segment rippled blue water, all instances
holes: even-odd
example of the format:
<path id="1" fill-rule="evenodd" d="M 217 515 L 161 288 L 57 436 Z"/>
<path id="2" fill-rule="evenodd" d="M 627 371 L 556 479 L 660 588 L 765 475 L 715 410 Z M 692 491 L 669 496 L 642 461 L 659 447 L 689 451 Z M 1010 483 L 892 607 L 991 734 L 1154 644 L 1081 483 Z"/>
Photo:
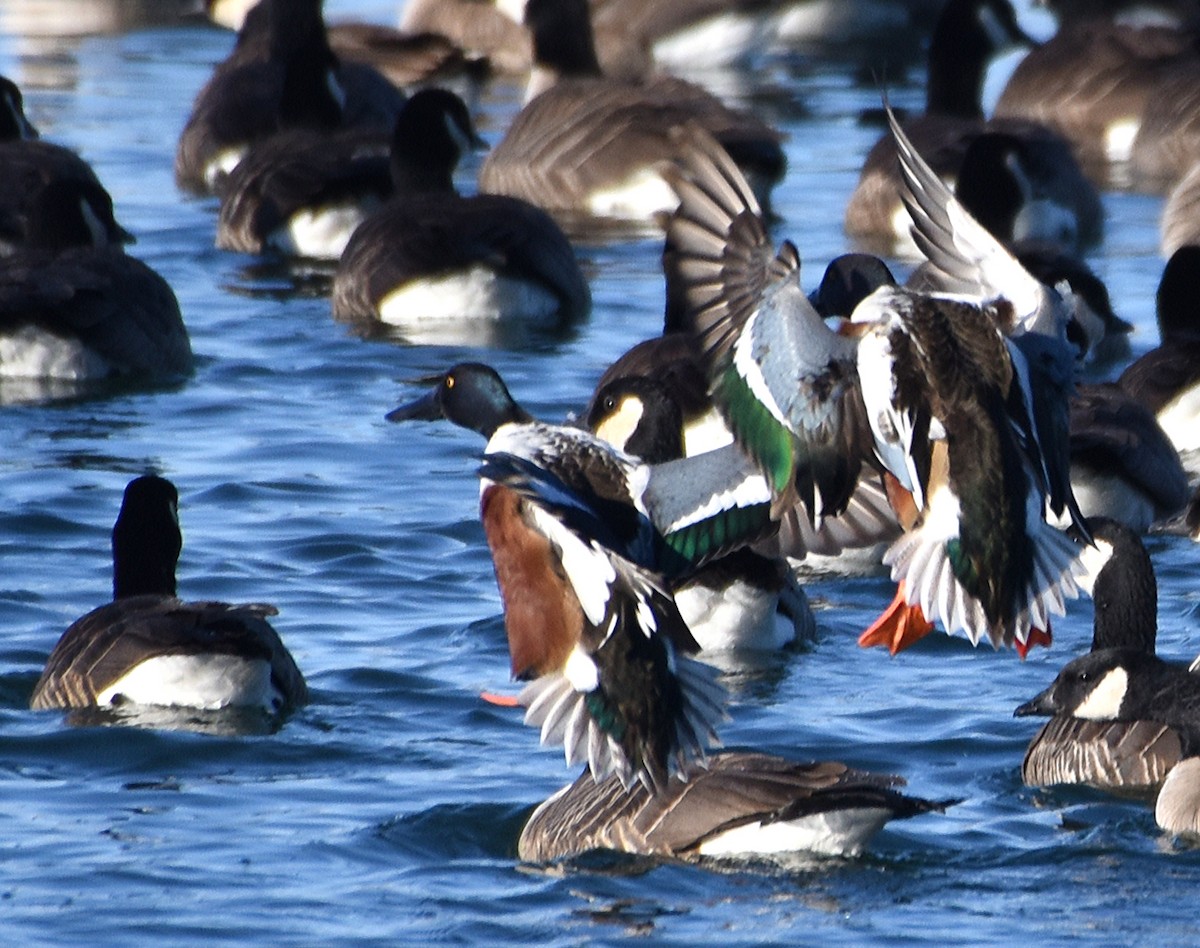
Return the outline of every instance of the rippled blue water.
<path id="1" fill-rule="evenodd" d="M 657 239 L 580 243 L 596 299 L 592 318 L 564 338 L 511 339 L 480 349 L 478 336 L 439 341 L 363 340 L 332 320 L 317 281 L 256 267 L 254 260 L 213 250 L 214 203 L 181 197 L 170 172 L 175 140 L 195 92 L 232 40 L 202 26 L 163 25 L 49 44 L 13 34 L 23 3 L 6 0 L 0 14 L 0 67 L 25 85 L 30 113 L 47 137 L 76 146 L 96 165 L 142 255 L 176 287 L 199 361 L 195 377 L 177 390 L 121 392 L 107 398 L 3 407 L 7 444 L 0 461 L 0 811 L 0 927 L 6 941 L 444 942 L 608 942 L 648 933 L 665 942 L 1060 942 L 1077 936 L 1114 944 L 1195 942 L 1200 855 L 1162 841 L 1146 808 L 1077 791 L 1035 792 L 1022 787 L 1017 769 L 1033 724 L 1010 717 L 1091 635 L 1086 602 L 1056 627 L 1056 647 L 1026 661 L 937 635 L 898 659 L 857 649 L 853 638 L 891 597 L 885 577 L 811 577 L 822 633 L 811 649 L 725 663 L 735 703 L 725 742 L 901 773 L 919 795 L 965 798 L 957 808 L 886 829 L 867 856 L 787 869 L 664 867 L 633 875 L 600 861 L 564 877 L 525 870 L 513 856 L 524 813 L 572 776 L 511 713 L 479 702 L 480 689 L 505 687 L 507 660 L 497 595 L 476 512 L 475 436 L 449 427 L 387 425 L 382 414 L 413 391 L 402 382 L 467 357 L 494 361 L 532 412 L 555 419 L 580 406 L 606 363 L 659 326 L 662 298 Z M 311 683 L 314 701 L 272 736 L 227 737 L 122 728 L 76 728 L 25 707 L 44 658 L 65 625 L 109 596 L 108 536 L 126 480 L 152 468 L 179 483 L 186 540 L 179 580 L 185 596 L 276 602 L 279 628 Z M 846 64 L 776 60 L 740 91 L 787 130 L 791 172 L 775 203 L 814 280 L 828 259 L 846 248 L 840 214 L 875 130 L 858 124 L 859 111 L 878 104 L 873 82 L 855 83 Z M 1108 240 L 1090 260 L 1108 281 L 1119 313 L 1137 324 L 1136 350 L 1154 344 L 1152 298 L 1159 271 L 1156 197 L 1110 194 Z M 1183 657 L 1198 651 L 1194 546 L 1159 537 L 1150 542 L 1160 578 L 1161 651 Z M 516 87 L 488 88 L 476 107 L 492 139 L 520 100 Z M 919 104 L 919 87 L 890 76 L 897 102 Z M 369 0 L 344 0 L 333 12 L 388 14 Z"/>

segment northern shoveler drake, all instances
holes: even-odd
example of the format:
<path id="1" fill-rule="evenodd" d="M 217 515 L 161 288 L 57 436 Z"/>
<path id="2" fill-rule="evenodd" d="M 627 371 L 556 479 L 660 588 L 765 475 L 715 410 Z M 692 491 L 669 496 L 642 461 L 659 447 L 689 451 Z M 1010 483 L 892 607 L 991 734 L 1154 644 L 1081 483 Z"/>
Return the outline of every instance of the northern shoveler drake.
<path id="1" fill-rule="evenodd" d="M 771 188 L 783 177 L 786 161 L 779 134 L 749 112 L 728 107 L 704 88 L 660 73 L 636 81 L 603 76 L 594 49 L 587 0 L 528 0 L 523 7 L 524 21 L 533 34 L 535 58 L 526 104 L 483 164 L 479 177 L 480 191 L 516 196 L 552 211 L 647 223 L 674 209 L 677 199 L 660 172 L 660 165 L 676 156 L 682 142 L 670 132 L 689 122 L 699 122 L 715 136 L 741 166 L 764 202 Z"/>
<path id="2" fill-rule="evenodd" d="M 1180 733 L 1158 719 L 1095 720 L 1065 712 L 1055 712 L 1029 744 L 1020 770 L 1026 785 L 1080 784 L 1123 793 L 1156 793 L 1171 768 L 1181 759 Z M 1094 600 L 1094 628 L 1091 652 L 1119 649 L 1155 655 L 1157 590 L 1152 563 L 1137 534 L 1124 525 L 1101 517 L 1088 520 L 1094 543 L 1083 550 L 1082 560 L 1088 571 L 1079 580 Z M 1045 713 L 1025 704 L 1021 713 Z"/>
<path id="3" fill-rule="evenodd" d="M 330 130 L 346 126 L 374 127 L 386 141 L 405 95 L 374 69 L 358 63 L 341 64 L 329 46 L 319 0 L 263 0 L 248 12 L 232 51 L 198 93 L 178 143 L 175 158 L 175 177 L 179 187 L 201 194 L 215 193 L 220 182 L 241 160 L 250 144 L 289 128 L 303 127 Z"/>
<path id="4" fill-rule="evenodd" d="M 947 0 L 938 19 L 929 45 L 926 112 L 903 122 L 906 133 L 939 176 L 962 187 L 986 214 L 985 224 L 1003 240 L 1034 238 L 1057 241 L 1071 249 L 1100 239 L 1104 211 L 1096 189 L 1083 174 L 1066 140 L 1045 126 L 1028 120 L 985 120 L 980 100 L 987 66 L 999 54 L 1011 48 L 1036 45 L 1021 29 L 1009 0 Z M 886 133 L 867 154 L 857 185 L 846 207 L 844 227 L 849 236 L 886 241 L 887 246 L 910 248 L 910 218 L 900 198 L 894 139 Z"/>
<path id="5" fill-rule="evenodd" d="M 543 742 L 563 742 L 568 763 L 586 760 L 597 781 L 615 772 L 625 786 L 637 779 L 653 788 L 663 787 L 670 772 L 703 755 L 723 714 L 723 692 L 710 667 L 687 657 L 699 650 L 661 575 L 662 563 L 669 555 L 644 503 L 650 478 L 648 466 L 582 429 L 539 423 L 517 404 L 495 370 L 478 363 L 463 363 L 442 374 L 429 394 L 388 414 L 389 421 L 445 418 L 487 437 L 481 469 L 481 515 L 502 597 L 514 678 L 531 680 L 521 695 L 527 722 L 541 725 Z"/>
<path id="6" fill-rule="evenodd" d="M 628 790 L 614 777 L 598 782 L 587 772 L 537 807 L 523 828 L 517 847 L 521 860 L 541 863 L 567 859 L 598 849 L 674 859 L 780 857 L 797 854 L 856 855 L 887 821 L 942 811 L 957 800 L 933 801 L 904 795 L 894 788 L 905 783 L 901 778 L 858 771 L 837 762 L 803 763 L 764 753 L 731 751 L 713 754 L 703 765 L 692 765 L 655 794 L 638 785 Z"/>
<path id="7" fill-rule="evenodd" d="M 823 318 L 840 317 L 849 318 L 860 302 L 881 286 L 896 284 L 896 280 L 884 261 L 877 256 L 863 253 L 847 253 L 834 258 L 827 266 L 818 288 L 809 294 L 809 300 Z"/>
<path id="8" fill-rule="evenodd" d="M 683 415 L 683 457 L 689 458 L 728 447 L 735 439 L 708 391 L 707 370 L 693 334 L 681 326 L 637 344 L 612 363 L 601 376 L 583 417 L 600 417 L 612 411 L 603 404 L 612 393 L 609 386 L 624 378 L 650 377 L 663 383 Z M 777 533 L 761 551 L 773 557 L 785 557 L 795 566 L 803 561 L 820 562 L 822 570 L 859 572 L 877 567 L 878 559 L 869 562 L 869 549 L 890 541 L 899 534 L 899 526 L 881 481 L 873 478 L 860 479 L 842 513 L 824 518 L 817 527 L 798 508 L 783 512 Z M 849 255 L 862 259 L 839 258 L 831 263 L 819 289 L 811 295 L 816 307 L 841 307 L 865 297 L 874 288 L 892 280 L 881 260 L 865 255 Z M 743 473 L 740 459 L 731 466 L 733 484 Z M 621 435 L 603 435 L 616 444 Z M 668 299 L 675 295 L 668 281 Z M 739 550 L 739 558 L 748 555 Z"/>
<path id="9" fill-rule="evenodd" d="M 1200 294 L 1200 246 L 1186 245 L 1175 252 L 1165 266 L 1156 295 L 1156 308 L 1161 344 L 1128 366 L 1118 379 L 1119 386 L 1153 412 L 1166 435 L 1183 457 L 1185 467 L 1193 473 L 1200 469 L 1200 417 Z"/>
<path id="10" fill-rule="evenodd" d="M 1077 593 L 1070 571 L 1078 553 L 1073 543 L 1043 520 L 1047 494 L 1061 509 L 1070 493 L 1064 460 L 1061 481 L 1052 479 L 1040 448 L 1026 356 L 1016 335 L 1024 335 L 1031 353 L 1060 367 L 1065 351 L 1067 386 L 1072 381 L 1073 351 L 1066 348 L 1064 328 L 1053 314 L 1030 313 L 1003 299 L 977 303 L 885 285 L 866 298 L 839 332 L 829 329 L 798 287 L 799 255 L 789 242 L 776 252 L 769 243 L 755 199 L 733 163 L 700 130 L 692 128 L 688 160 L 680 165 L 675 183 L 682 201 L 668 231 L 665 263 L 681 286 L 709 368 L 712 392 L 741 446 L 753 457 L 771 486 L 775 515 L 802 503 L 814 519 L 842 511 L 864 467 L 885 472 L 902 523 L 911 528 L 885 556 L 899 585 L 897 600 L 865 638 L 899 647 L 931 629 L 927 617 L 977 640 L 1026 646 L 1034 630 L 1046 630 L 1051 612 L 1063 613 L 1063 596 Z M 940 187 L 941 212 L 971 220 L 924 164 L 919 169 Z M 1044 322 L 1058 330 L 1059 337 L 1034 333 Z M 895 123 L 900 152 L 914 155 Z M 972 222 L 1001 254 L 998 242 Z"/>
<path id="11" fill-rule="evenodd" d="M 273 718 L 306 702 L 308 692 L 302 675 L 267 618 L 278 613 L 274 606 L 259 604 L 235 605 L 218 602 L 185 602 L 176 597 L 175 567 L 181 548 L 176 487 L 167 479 L 147 474 L 128 483 L 113 533 L 113 601 L 92 611 L 71 625 L 56 644 L 30 698 L 33 709 L 147 706 L 185 707 L 198 709 L 257 708 Z"/>
<path id="12" fill-rule="evenodd" d="M 1200 675 L 1192 668 L 1176 665 L 1136 649 L 1112 648 L 1089 653 L 1066 664 L 1048 689 L 1016 709 L 1015 715 L 1067 715 L 1095 722 L 1156 722 L 1178 734 L 1180 761 L 1167 772 L 1156 801 L 1155 814 L 1159 826 L 1174 834 L 1200 835 L 1200 794 L 1196 778 L 1200 772 Z"/>
<path id="13" fill-rule="evenodd" d="M 708 562 L 672 583 L 672 592 L 680 612 L 703 651 L 739 648 L 775 649 L 792 641 L 811 639 L 815 633 L 815 621 L 805 593 L 784 556 L 769 557 L 745 547 Z M 591 399 L 585 419 L 589 429 L 608 442 L 652 465 L 686 457 L 683 410 L 674 388 L 657 375 L 612 375 L 610 371 Z M 697 383 L 703 384 L 699 366 L 693 363 Z M 776 616 L 780 611 L 790 620 L 784 624 Z"/>
<path id="14" fill-rule="evenodd" d="M 568 240 L 549 214 L 521 199 L 500 195 L 459 196 L 452 182 L 452 172 L 467 148 L 479 141 L 461 98 L 444 90 L 431 89 L 419 92 L 405 105 L 397 124 L 391 157 L 395 195 L 358 226 L 341 256 L 333 283 L 332 308 L 337 319 L 378 321 L 403 327 L 457 320 L 503 321 L 515 319 L 557 327 L 586 315 L 591 305 L 590 291 Z"/>

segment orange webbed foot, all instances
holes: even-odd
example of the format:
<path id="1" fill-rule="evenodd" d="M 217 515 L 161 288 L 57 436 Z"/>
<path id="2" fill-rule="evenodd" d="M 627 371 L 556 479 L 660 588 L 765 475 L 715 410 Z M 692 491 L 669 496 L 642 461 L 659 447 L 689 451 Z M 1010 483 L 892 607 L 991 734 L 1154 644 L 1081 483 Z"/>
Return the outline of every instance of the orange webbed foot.
<path id="1" fill-rule="evenodd" d="M 1050 647 L 1052 643 L 1052 634 L 1048 623 L 1047 628 L 1043 630 L 1035 628 L 1031 628 L 1026 640 L 1023 644 L 1017 640 L 1014 644 L 1021 661 L 1025 659 L 1032 648 L 1036 646 Z"/>
<path id="2" fill-rule="evenodd" d="M 907 605 L 905 598 L 905 586 L 902 580 L 898 585 L 895 597 L 889 606 L 871 626 L 860 635 L 858 642 L 860 647 L 885 646 L 893 656 L 931 632 L 934 626 L 925 619 L 919 605 Z"/>
<path id="3" fill-rule="evenodd" d="M 480 698 L 484 701 L 494 706 L 514 708 L 520 707 L 519 697 L 515 695 L 505 695 L 484 691 L 480 693 Z"/>

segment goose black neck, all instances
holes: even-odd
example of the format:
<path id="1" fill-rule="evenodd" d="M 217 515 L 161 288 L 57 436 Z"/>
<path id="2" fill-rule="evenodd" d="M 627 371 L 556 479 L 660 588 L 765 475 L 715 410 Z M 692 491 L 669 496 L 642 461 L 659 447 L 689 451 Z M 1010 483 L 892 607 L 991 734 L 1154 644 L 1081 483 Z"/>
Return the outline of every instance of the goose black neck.
<path id="1" fill-rule="evenodd" d="M 182 543 L 177 517 L 177 492 L 170 482 L 153 475 L 134 479 L 127 487 L 120 512 L 112 532 L 113 570 L 113 598 L 117 599 L 146 594 L 174 595 L 176 591 L 175 571 Z"/>

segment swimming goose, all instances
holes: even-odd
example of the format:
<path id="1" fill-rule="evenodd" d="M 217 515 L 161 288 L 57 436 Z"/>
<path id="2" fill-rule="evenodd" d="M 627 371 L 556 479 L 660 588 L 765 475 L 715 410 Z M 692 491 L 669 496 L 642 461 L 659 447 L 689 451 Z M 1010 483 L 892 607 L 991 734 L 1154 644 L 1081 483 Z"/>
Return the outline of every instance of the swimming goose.
<path id="1" fill-rule="evenodd" d="M 332 129 L 348 125 L 375 128 L 386 139 L 405 96 L 370 67 L 340 64 L 329 45 L 318 0 L 264 0 L 249 12 L 233 51 L 196 96 L 191 113 L 180 136 L 175 157 L 175 170 L 178 186 L 197 193 L 213 193 L 221 180 L 242 159 L 249 144 L 288 128 Z"/>
<path id="2" fill-rule="evenodd" d="M 1200 796 L 1195 786 L 1200 750 L 1200 676 L 1190 669 L 1167 662 L 1137 649 L 1107 648 L 1076 658 L 1065 666 L 1050 687 L 1030 701 L 1017 708 L 1015 715 L 1065 714 L 1095 722 L 1152 722 L 1176 732 L 1181 760 L 1167 771 L 1155 804 L 1156 822 L 1168 832 L 1193 835 L 1200 832 Z M 1162 749 L 1154 748 L 1166 762 L 1175 745 L 1166 740 Z"/>
<path id="3" fill-rule="evenodd" d="M 1163 76 L 1170 73 L 1172 64 L 1195 57 L 1191 39 L 1186 30 L 1154 25 L 1141 26 L 1094 16 L 1083 20 L 1064 23 L 1055 36 L 1030 52 L 1012 74 L 996 106 L 995 117 L 1026 119 L 1045 124 L 1065 137 L 1094 178 L 1107 180 L 1109 164 L 1129 161 L 1145 109 Z"/>
<path id="4" fill-rule="evenodd" d="M 802 503 L 810 518 L 824 517 L 844 509 L 862 469 L 885 471 L 906 532 L 884 557 L 898 583 L 897 599 L 866 638 L 901 647 L 940 620 L 949 632 L 962 628 L 972 641 L 1025 645 L 1076 590 L 1070 572 L 1078 552 L 1069 540 L 1042 519 L 1048 492 L 1060 511 L 1069 497 L 1065 460 L 1059 472 L 1040 453 L 1022 343 L 1058 362 L 1073 360 L 1055 316 L 1001 299 L 978 304 L 884 285 L 865 299 L 838 333 L 829 329 L 798 287 L 799 256 L 791 243 L 772 249 L 754 199 L 736 167 L 699 129 L 693 129 L 675 184 L 682 202 L 668 229 L 669 253 L 663 257 L 682 289 L 708 368 L 712 393 L 740 445 L 754 458 L 771 488 L 775 516 Z M 919 170 L 940 187 L 941 212 L 970 219 L 923 163 Z M 919 160 L 897 127 L 895 132 L 909 164 Z M 1046 322 L 1059 336 L 1036 331 Z"/>
<path id="5" fill-rule="evenodd" d="M 1044 126 L 1025 120 L 984 120 L 980 100 L 986 65 L 996 54 L 1012 46 L 1033 43 L 1020 28 L 1008 0 L 949 0 L 939 17 L 930 45 L 926 113 L 902 122 L 906 135 L 938 175 L 964 189 L 963 204 L 974 203 L 970 210 L 986 210 L 980 221 L 1004 241 L 1033 238 L 1058 242 L 1070 248 L 1100 239 L 1103 210 L 1094 187 L 1085 179 L 1065 140 Z M 857 238 L 882 239 L 906 250 L 910 245 L 910 220 L 901 201 L 894 138 L 887 133 L 870 150 L 845 211 L 845 233 Z"/>
<path id="6" fill-rule="evenodd" d="M 253 144 L 219 187 L 221 202 L 216 241 L 218 247 L 252 254 L 272 250 L 290 256 L 338 260 L 357 226 L 399 189 L 407 193 L 422 187 L 443 189 L 463 150 L 483 144 L 474 133 L 465 104 L 452 93 L 431 89 L 420 92 L 402 106 L 387 140 L 373 128 L 287 129 Z"/>
<path id="7" fill-rule="evenodd" d="M 1145 104 L 1131 148 L 1130 167 L 1134 183 L 1142 190 L 1166 193 L 1189 171 L 1200 153 L 1200 99 L 1195 88 L 1200 81 L 1200 50 L 1194 45 L 1190 55 L 1183 55 L 1171 64 L 1157 80 Z M 1200 39 L 1193 23 L 1190 34 L 1194 44 Z"/>
<path id="8" fill-rule="evenodd" d="M 487 437 L 481 469 L 481 515 L 502 597 L 514 678 L 529 680 L 520 697 L 528 723 L 540 724 L 544 743 L 563 743 L 568 765 L 585 760 L 597 781 L 615 773 L 626 788 L 635 780 L 657 789 L 690 760 L 702 757 L 723 715 L 723 693 L 711 668 L 687 657 L 699 650 L 657 568 L 670 554 L 649 518 L 643 499 L 649 477 L 646 466 L 584 430 L 536 422 L 516 403 L 496 371 L 479 363 L 462 363 L 442 374 L 429 394 L 388 414 L 389 421 L 447 419 Z"/>
<path id="9" fill-rule="evenodd" d="M 219 185 L 220 206 L 215 242 L 222 249 L 252 254 L 274 252 L 289 257 L 338 260 L 355 228 L 394 192 L 386 144 L 374 130 L 342 129 L 326 132 L 292 128 L 255 143 Z"/>
<path id="10" fill-rule="evenodd" d="M 703 766 L 692 766 L 684 773 L 673 776 L 663 789 L 653 794 L 640 785 L 626 790 L 616 778 L 596 782 L 588 772 L 538 806 L 524 826 L 518 844 L 518 857 L 532 863 L 567 859 L 598 849 L 674 859 L 780 857 L 791 854 L 856 855 L 886 822 L 943 810 L 956 801 L 933 801 L 902 795 L 895 787 L 904 783 L 902 778 L 856 771 L 839 762 L 802 763 L 763 753 L 731 751 L 713 754 Z"/>
<path id="11" fill-rule="evenodd" d="M 194 358 L 175 295 L 163 278 L 143 262 L 126 255 L 120 247 L 79 245 L 96 219 L 88 213 L 87 197 L 74 183 L 62 181 L 46 186 L 38 195 L 35 213 L 31 215 L 25 247 L 0 258 L 0 379 L 54 379 L 78 383 L 120 377 L 155 379 L 181 378 L 191 372 Z"/>
<path id="12" fill-rule="evenodd" d="M 28 243 L 30 231 L 35 228 L 44 236 L 49 225 L 37 218 L 45 216 L 45 202 L 56 202 L 69 193 L 82 203 L 87 226 L 60 235 L 59 241 L 64 247 L 69 239 L 79 245 L 107 246 L 131 242 L 135 239 L 115 219 L 112 200 L 89 164 L 68 148 L 42 140 L 23 112 L 23 96 L 14 82 L 0 75 L 0 179 L 6 183 L 0 190 L 0 254 L 8 253 Z M 52 185 L 54 197 L 45 197 L 42 192 Z M 62 214 L 49 214 L 50 221 L 63 219 Z"/>
<path id="13" fill-rule="evenodd" d="M 590 292 L 566 236 L 545 212 L 520 199 L 499 195 L 458 196 L 450 176 L 464 150 L 477 140 L 465 106 L 453 93 L 431 89 L 416 93 L 401 112 L 391 154 L 394 197 L 358 225 L 343 251 L 333 283 L 332 306 L 336 319 L 375 320 L 399 327 L 457 319 L 500 321 L 517 318 L 545 326 L 558 326 L 584 316 L 590 308 Z"/>
<path id="14" fill-rule="evenodd" d="M 0 141 L 33 140 L 39 137 L 37 130 L 25 115 L 23 96 L 17 84 L 7 77 L 0 76 Z"/>
<path id="15" fill-rule="evenodd" d="M 1085 366 L 1097 367 L 1119 362 L 1127 365 L 1131 354 L 1130 337 L 1133 325 L 1115 313 L 1107 287 L 1083 259 L 1057 246 L 1035 241 L 1021 241 L 1010 245 L 1010 250 L 1022 267 L 1046 287 L 1054 288 L 1065 282 L 1072 297 L 1072 318 L 1067 328 L 1068 340 L 1083 349 Z"/>
<path id="16" fill-rule="evenodd" d="M 966 148 L 955 181 L 955 196 L 978 222 L 1004 243 L 1037 242 L 1070 251 L 1099 240 L 1103 213 L 1096 190 L 1086 182 L 1072 160 L 1069 165 L 1078 177 L 1076 190 L 1087 196 L 1079 200 L 1064 199 L 1054 163 L 1060 160 L 1060 154 L 1031 136 L 1001 130 L 988 130 L 974 137 Z"/>
<path id="17" fill-rule="evenodd" d="M 447 37 L 470 57 L 485 60 L 493 71 L 503 75 L 517 76 L 527 74 L 533 64 L 533 46 L 529 31 L 493 3 L 474 0 L 410 0 L 404 6 L 400 23 L 401 29 L 411 33 L 433 33 Z"/>
<path id="18" fill-rule="evenodd" d="M 586 0 L 528 0 L 523 14 L 534 35 L 537 63 L 530 80 L 527 103 L 480 169 L 479 182 L 481 191 L 516 196 L 552 211 L 645 222 L 676 207 L 677 199 L 662 177 L 661 163 L 677 155 L 681 142 L 670 131 L 694 120 L 710 131 L 742 167 L 765 207 L 767 193 L 782 176 L 786 164 L 779 134 L 746 111 L 729 108 L 708 92 L 688 82 L 661 74 L 633 82 L 602 76 L 592 43 Z"/>
<path id="19" fill-rule="evenodd" d="M 465 74 L 475 78 L 482 78 L 487 68 L 487 62 L 469 56 L 446 36 L 428 31 L 414 33 L 378 24 L 358 21 L 327 22 L 326 31 L 331 47 L 337 56 L 348 63 L 365 63 L 376 69 L 394 85 L 401 88 L 421 82 L 448 80 Z M 236 32 L 241 30 L 248 13 L 260 0 L 205 0 L 205 13 L 212 22 Z"/>
<path id="20" fill-rule="evenodd" d="M 1168 258 L 1185 245 L 1200 245 L 1200 160 L 1197 160 L 1169 191 L 1160 218 L 1160 252 Z"/>
<path id="21" fill-rule="evenodd" d="M 1057 711 L 1030 742 L 1021 766 L 1022 777 L 1026 785 L 1083 784 L 1105 790 L 1129 793 L 1155 792 L 1180 757 L 1180 735 L 1175 729 L 1155 720 L 1092 720 Z M 1152 563 L 1137 534 L 1123 525 L 1101 517 L 1088 520 L 1094 545 L 1084 550 L 1082 559 L 1088 570 L 1080 579 L 1094 601 L 1094 627 L 1091 652 L 1120 648 L 1154 655 L 1156 635 L 1157 589 Z"/>
<path id="22" fill-rule="evenodd" d="M 1156 294 L 1156 310 L 1160 339 L 1160 345 L 1140 357 L 1124 370 L 1118 380 L 1120 387 L 1152 411 L 1169 439 L 1182 456 L 1186 467 L 1191 471 L 1197 470 L 1196 452 L 1200 450 L 1200 427 L 1197 417 L 1200 406 L 1200 246 L 1185 245 L 1173 253 L 1165 266 Z"/>
<path id="23" fill-rule="evenodd" d="M 594 0 L 591 4 L 593 24 L 598 36 L 623 32 L 630 42 L 641 43 L 648 49 L 651 60 L 660 68 L 694 70 L 699 62 L 707 69 L 735 66 L 763 53 L 775 39 L 779 17 L 787 5 L 771 0 L 677 0 L 671 3 L 645 3 L 640 0 Z M 612 73 L 604 56 L 605 72 Z"/>
<path id="24" fill-rule="evenodd" d="M 129 482 L 113 532 L 113 601 L 92 611 L 72 624 L 55 645 L 31 698 L 32 709 L 146 705 L 188 707 L 209 710 L 237 707 L 259 708 L 273 717 L 308 700 L 304 679 L 267 618 L 278 613 L 272 605 L 234 605 L 218 602 L 185 602 L 176 597 L 175 568 L 182 545 L 177 515 L 178 495 L 172 482 L 149 474 Z"/>

